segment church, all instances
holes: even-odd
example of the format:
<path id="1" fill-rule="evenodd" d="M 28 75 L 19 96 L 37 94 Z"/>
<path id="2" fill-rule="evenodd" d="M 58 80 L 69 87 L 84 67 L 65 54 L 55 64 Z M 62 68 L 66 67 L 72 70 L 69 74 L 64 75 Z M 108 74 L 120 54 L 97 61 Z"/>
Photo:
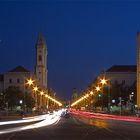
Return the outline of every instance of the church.
<path id="1" fill-rule="evenodd" d="M 18 87 L 19 87 L 21 91 L 24 91 L 25 89 L 25 83 L 26 79 L 31 77 L 31 78 L 35 79 L 37 85 L 46 89 L 47 87 L 47 72 L 48 74 L 47 67 L 47 47 L 45 39 L 41 32 L 40 34 L 39 32 L 38 36 L 37 41 L 35 46 L 36 52 L 35 69 L 33 73 L 22 66 L 17 66 L 14 68 L 3 74 L 0 74 L 0 93 L 4 92 L 7 88 L 11 86 Z"/>

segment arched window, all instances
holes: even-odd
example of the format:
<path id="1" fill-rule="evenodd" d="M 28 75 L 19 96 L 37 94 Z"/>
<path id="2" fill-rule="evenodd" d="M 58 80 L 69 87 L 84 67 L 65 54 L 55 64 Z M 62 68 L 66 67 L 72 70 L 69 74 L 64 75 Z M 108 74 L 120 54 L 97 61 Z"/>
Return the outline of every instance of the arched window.
<path id="1" fill-rule="evenodd" d="M 40 62 L 41 60 L 42 62 L 42 56 L 40 54 L 38 58 Z"/>

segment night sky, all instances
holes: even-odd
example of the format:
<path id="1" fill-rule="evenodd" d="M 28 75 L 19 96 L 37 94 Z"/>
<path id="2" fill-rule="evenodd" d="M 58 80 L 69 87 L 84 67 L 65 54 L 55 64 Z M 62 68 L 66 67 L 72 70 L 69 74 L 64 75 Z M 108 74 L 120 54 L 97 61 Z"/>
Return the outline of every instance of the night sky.
<path id="1" fill-rule="evenodd" d="M 57 96 L 70 98 L 72 90 L 75 86 L 80 91 L 86 88 L 86 87 L 102 70 L 106 70 L 113 65 L 127 64 L 126 65 L 136 64 L 136 32 L 140 30 L 140 1 L 123 0 L 119 1 L 106 0 L 100 1 L 102 0 L 66 0 L 48 0 L 44 1 L 38 0 L 30 1 L 24 0 L 15 1 L 9 0 L 0 0 L 0 73 L 3 73 L 19 65 L 23 65 L 26 68 L 32 71 L 34 70 L 35 60 L 35 45 L 38 32 L 42 32 L 46 39 L 48 50 L 48 77 L 49 87 L 52 87 L 56 92 Z"/>

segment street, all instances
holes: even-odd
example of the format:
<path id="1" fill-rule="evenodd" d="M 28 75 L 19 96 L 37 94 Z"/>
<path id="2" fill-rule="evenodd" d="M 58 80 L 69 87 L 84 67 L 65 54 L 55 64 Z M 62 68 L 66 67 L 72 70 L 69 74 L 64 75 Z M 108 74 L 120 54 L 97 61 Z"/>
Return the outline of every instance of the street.
<path id="1" fill-rule="evenodd" d="M 60 121 L 56 123 L 49 126 L 41 127 L 23 131 L 5 134 L 0 135 L 0 140 L 48 140 L 86 140 L 93 140 L 91 139 L 100 140 L 138 140 L 140 137 L 140 123 L 136 122 L 118 121 L 113 120 L 93 119 L 81 117 L 77 116 L 70 115 L 61 117 Z"/>

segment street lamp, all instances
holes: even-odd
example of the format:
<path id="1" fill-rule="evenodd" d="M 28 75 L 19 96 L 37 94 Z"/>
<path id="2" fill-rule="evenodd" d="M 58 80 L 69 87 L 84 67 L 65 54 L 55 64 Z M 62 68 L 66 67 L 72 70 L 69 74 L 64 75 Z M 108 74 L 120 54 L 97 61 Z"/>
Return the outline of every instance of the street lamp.
<path id="1" fill-rule="evenodd" d="M 100 90 L 101 92 L 101 87 L 97 86 L 96 85 L 95 89 L 97 92 L 99 98 L 103 95 L 100 95 L 103 93 L 98 93 Z M 101 102 L 102 105 L 101 106 L 103 111 L 103 97 L 101 100 L 102 104 Z"/>
<path id="2" fill-rule="evenodd" d="M 110 113 L 110 84 L 109 82 L 108 89 L 108 109 Z M 107 83 L 108 79 L 107 81 L 104 77 L 103 79 L 100 79 L 100 83 L 102 84 L 102 94 L 103 92 L 103 86 L 108 84 Z"/>
<path id="3" fill-rule="evenodd" d="M 42 95 L 44 95 L 44 92 L 42 91 L 39 93 Z"/>
<path id="4" fill-rule="evenodd" d="M 96 88 L 95 86 L 95 89 L 97 92 L 101 90 L 101 87 L 97 86 Z"/>
<path id="5" fill-rule="evenodd" d="M 93 95 L 94 94 L 92 90 L 90 93 L 90 95 Z"/>
<path id="6" fill-rule="evenodd" d="M 99 80 L 101 80 L 101 83 L 102 85 L 106 85 L 107 84 L 107 80 L 104 78 Z"/>
<path id="7" fill-rule="evenodd" d="M 40 94 L 41 95 L 40 100 L 40 106 L 42 109 L 43 105 L 43 99 L 44 91 L 41 91 Z"/>
<path id="8" fill-rule="evenodd" d="M 35 93 L 38 91 L 38 87 L 36 86 L 32 88 L 34 89 L 33 90 L 35 94 L 34 93 L 35 100 L 35 104 L 37 105 L 35 105 L 38 110 L 38 95 Z"/>
<path id="9" fill-rule="evenodd" d="M 131 107 L 131 111 L 133 114 L 134 108 L 134 92 L 132 92 L 129 96 L 130 103 Z"/>
<path id="10" fill-rule="evenodd" d="M 23 110 L 24 108 L 24 113 L 26 113 L 26 94 L 25 91 L 26 93 L 25 88 L 26 85 L 32 86 L 34 82 L 31 78 L 29 79 L 24 79 L 27 77 L 23 77 L 23 87 L 24 95 L 24 99 L 23 103 L 24 107 Z"/>
<path id="11" fill-rule="evenodd" d="M 29 79 L 28 78 L 27 83 L 29 86 L 33 85 L 33 82 L 35 82 L 31 79 Z"/>

